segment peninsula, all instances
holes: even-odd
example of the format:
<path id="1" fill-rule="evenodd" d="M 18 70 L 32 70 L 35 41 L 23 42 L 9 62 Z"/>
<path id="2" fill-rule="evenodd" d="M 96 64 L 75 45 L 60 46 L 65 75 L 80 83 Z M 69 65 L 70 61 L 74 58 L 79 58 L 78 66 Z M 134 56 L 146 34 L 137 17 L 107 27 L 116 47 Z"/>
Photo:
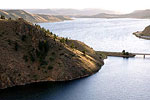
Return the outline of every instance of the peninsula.
<path id="1" fill-rule="evenodd" d="M 28 22 L 21 18 L 20 18 L 16 20 L 8 19 L 0 19 L 0 60 L 0 89 L 11 87 L 18 85 L 23 85 L 37 82 L 52 81 L 67 81 L 76 79 L 88 76 L 93 74 L 97 72 L 102 66 L 104 64 L 103 59 L 101 55 L 96 53 L 94 50 L 85 44 L 81 42 L 76 40 L 72 40 L 67 38 L 59 37 L 55 34 L 35 24 L 35 25 Z"/>
<path id="2" fill-rule="evenodd" d="M 150 26 L 148 26 L 142 31 L 138 31 L 133 33 L 136 37 L 144 39 L 150 40 Z"/>

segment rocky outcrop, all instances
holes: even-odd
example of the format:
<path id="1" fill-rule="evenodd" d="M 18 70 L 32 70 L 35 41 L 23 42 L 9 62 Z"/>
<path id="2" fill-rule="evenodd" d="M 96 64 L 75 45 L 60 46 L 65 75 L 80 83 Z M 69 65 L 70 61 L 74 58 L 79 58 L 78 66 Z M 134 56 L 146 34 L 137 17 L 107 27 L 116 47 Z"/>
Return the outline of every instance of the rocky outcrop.
<path id="1" fill-rule="evenodd" d="M 72 40 L 65 38 L 59 37 L 54 34 L 48 30 L 46 30 L 38 25 L 34 25 L 25 21 L 26 20 L 20 19 L 15 21 L 13 20 L 0 20 L 0 75 L 0 89 L 1 89 L 18 85 L 23 85 L 36 82 L 49 81 L 66 81 L 88 76 L 93 74 L 97 72 L 101 67 L 104 63 L 103 64 L 103 60 L 100 55 L 96 54 L 96 52 L 85 44 L 79 41 Z"/>

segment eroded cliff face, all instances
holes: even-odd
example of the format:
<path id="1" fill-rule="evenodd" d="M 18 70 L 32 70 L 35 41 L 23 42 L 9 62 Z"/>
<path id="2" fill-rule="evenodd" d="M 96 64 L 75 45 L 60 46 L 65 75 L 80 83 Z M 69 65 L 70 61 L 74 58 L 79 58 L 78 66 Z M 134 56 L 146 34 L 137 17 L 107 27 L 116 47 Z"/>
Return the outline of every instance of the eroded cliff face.
<path id="1" fill-rule="evenodd" d="M 103 61 L 100 55 L 96 54 L 94 50 L 83 43 L 79 41 L 71 40 L 70 40 L 66 38 L 58 37 L 54 34 L 37 25 L 31 25 L 33 24 L 27 22 L 22 19 L 14 21 L 15 20 L 0 20 L 0 89 L 1 89 L 18 85 L 23 85 L 35 82 L 50 81 L 64 81 L 71 80 L 91 75 L 98 71 L 101 67 L 103 65 Z"/>

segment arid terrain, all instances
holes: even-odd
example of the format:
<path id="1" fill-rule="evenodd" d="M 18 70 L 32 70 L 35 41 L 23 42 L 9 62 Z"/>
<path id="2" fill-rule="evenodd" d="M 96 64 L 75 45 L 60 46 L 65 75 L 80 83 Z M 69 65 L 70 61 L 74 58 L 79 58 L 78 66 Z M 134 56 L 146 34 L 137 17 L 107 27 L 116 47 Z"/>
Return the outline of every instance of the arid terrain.
<path id="1" fill-rule="evenodd" d="M 28 22 L 21 18 L 17 20 L 5 19 L 1 19 L 0 22 L 0 60 L 0 89 L 1 89 L 18 85 L 23 85 L 35 82 L 50 81 L 66 81 L 88 76 L 93 74 L 97 72 L 101 67 L 104 64 L 102 56 L 98 54 L 91 48 L 85 44 L 79 41 L 73 40 L 71 40 L 67 38 L 59 37 L 50 31 L 40 27 L 39 25 L 34 25 Z"/>
<path id="2" fill-rule="evenodd" d="M 27 12 L 23 10 L 0 10 L 0 15 L 2 15 L 6 17 L 6 18 L 10 18 L 16 20 L 14 19 L 22 18 L 30 22 L 34 23 L 49 22 L 57 22 L 66 20 L 70 20 L 72 19 L 67 16 L 55 15 L 38 14 L 34 14 Z"/>

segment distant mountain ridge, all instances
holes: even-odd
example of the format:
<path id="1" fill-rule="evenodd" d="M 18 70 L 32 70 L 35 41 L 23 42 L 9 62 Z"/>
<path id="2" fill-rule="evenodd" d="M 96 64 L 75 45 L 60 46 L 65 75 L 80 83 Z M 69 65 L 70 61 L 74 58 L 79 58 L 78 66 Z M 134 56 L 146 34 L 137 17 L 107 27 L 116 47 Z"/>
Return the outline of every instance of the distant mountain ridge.
<path id="1" fill-rule="evenodd" d="M 3 15 L 7 18 L 17 19 L 18 18 L 22 18 L 28 21 L 33 23 L 46 22 L 54 22 L 66 20 L 70 20 L 70 18 L 66 16 L 57 16 L 51 15 L 37 14 L 32 14 L 27 12 L 23 10 L 0 10 L 0 15 Z"/>
<path id="2" fill-rule="evenodd" d="M 26 9 L 22 10 L 0 10 L 0 15 L 4 15 L 7 18 L 11 17 L 12 19 L 16 19 L 21 17 L 22 18 L 28 21 L 33 23 L 46 22 L 55 22 L 67 20 L 71 20 L 71 18 L 69 17 L 86 18 L 135 18 L 146 19 L 150 18 L 150 9 L 144 10 L 137 10 L 131 13 L 127 14 L 117 14 L 116 12 L 107 10 L 99 9 L 84 9 L 80 10 L 74 9 Z"/>
<path id="3" fill-rule="evenodd" d="M 86 16 L 91 15 L 95 15 L 99 13 L 102 13 L 115 14 L 116 12 L 108 10 L 100 9 L 92 9 L 88 8 L 90 9 L 80 9 L 82 10 L 74 9 L 24 9 L 25 11 L 35 14 L 45 14 L 50 15 L 48 14 L 53 15 L 68 15 L 73 16 L 86 15 Z"/>
<path id="4" fill-rule="evenodd" d="M 131 13 L 127 14 L 113 14 L 101 13 L 91 16 L 80 16 L 78 17 L 91 18 L 137 18 L 146 19 L 150 18 L 150 9 L 146 9 L 148 10 L 137 10 Z"/>

